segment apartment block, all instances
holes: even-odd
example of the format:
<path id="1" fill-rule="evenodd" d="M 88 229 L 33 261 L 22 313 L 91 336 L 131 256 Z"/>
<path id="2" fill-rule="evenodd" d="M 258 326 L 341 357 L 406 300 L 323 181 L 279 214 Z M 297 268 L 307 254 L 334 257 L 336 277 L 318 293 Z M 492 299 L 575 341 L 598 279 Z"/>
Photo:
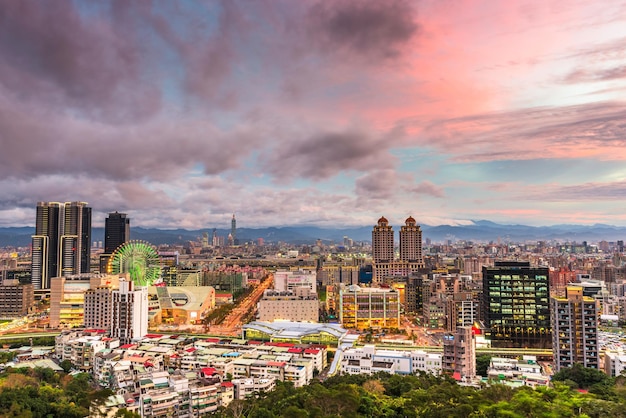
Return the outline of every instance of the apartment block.
<path id="1" fill-rule="evenodd" d="M 565 293 L 565 297 L 556 297 L 551 299 L 552 307 L 553 341 L 553 347 L 555 370 L 559 371 L 562 367 L 572 367 L 576 362 L 590 368 L 599 368 L 598 323 L 598 314 L 596 300 L 583 294 L 583 286 L 568 286 Z"/>
<path id="2" fill-rule="evenodd" d="M 346 350 L 340 353 L 341 357 L 341 374 L 373 374 L 377 372 L 382 371 L 393 374 L 410 374 L 422 371 L 437 375 L 441 373 L 442 367 L 442 358 L 441 354 L 433 353 L 427 353 L 421 350 L 406 351 L 386 350 L 376 349 L 375 345 L 365 345 L 364 347 L 352 348 Z"/>
<path id="3" fill-rule="evenodd" d="M 117 287 L 119 282 L 119 275 L 94 274 L 87 273 L 68 276 L 55 277 L 51 279 L 50 294 L 50 328 L 68 328 L 84 326 L 84 311 L 85 295 L 89 289 L 105 286 Z"/>
<path id="4" fill-rule="evenodd" d="M 274 273 L 274 289 L 278 291 L 294 291 L 300 288 L 307 288 L 312 292 L 316 292 L 317 276 L 314 271 L 301 270 L 297 271 L 278 271 Z"/>
<path id="5" fill-rule="evenodd" d="M 34 288 L 32 284 L 19 284 L 18 280 L 4 280 L 0 288 L 0 318 L 4 319 L 19 318 L 27 315 L 29 311 L 34 305 Z"/>
<path id="6" fill-rule="evenodd" d="M 462 381 L 473 379 L 476 375 L 476 341 L 471 327 L 458 327 L 455 333 L 449 333 L 444 335 L 443 346 L 443 357 L 442 368 L 444 372 L 448 373 L 457 380 Z"/>
<path id="7" fill-rule="evenodd" d="M 308 288 L 301 288 L 294 291 L 278 291 L 269 289 L 265 291 L 263 297 L 258 303 L 258 320 L 272 322 L 276 320 L 280 320 L 318 322 L 319 318 L 319 300 L 316 293 L 311 292 Z"/>

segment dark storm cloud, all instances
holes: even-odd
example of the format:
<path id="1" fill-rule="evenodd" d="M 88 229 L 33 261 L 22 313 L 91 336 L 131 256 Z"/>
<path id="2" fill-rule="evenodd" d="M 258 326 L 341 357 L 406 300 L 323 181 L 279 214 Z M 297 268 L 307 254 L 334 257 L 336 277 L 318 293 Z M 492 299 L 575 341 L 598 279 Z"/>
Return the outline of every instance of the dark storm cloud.
<path id="1" fill-rule="evenodd" d="M 239 95 L 237 89 L 224 82 L 233 76 L 234 67 L 239 63 L 237 53 L 237 43 L 246 44 L 240 39 L 245 39 L 248 29 L 248 24 L 240 8 L 236 2 L 227 1 L 219 3 L 218 17 L 215 29 L 201 22 L 189 30 L 190 34 L 185 38 L 176 37 L 168 27 L 169 34 L 162 33 L 179 52 L 185 61 L 185 77 L 182 85 L 188 94 L 213 101 L 205 103 L 222 107 L 232 107 L 237 101 Z M 185 18 L 195 20 L 192 15 Z M 166 23 L 160 27 L 167 27 Z"/>
<path id="2" fill-rule="evenodd" d="M 69 106 L 76 113 L 99 119 L 119 122 L 133 120 L 154 114 L 160 107 L 160 94 L 158 88 L 142 79 L 141 68 L 142 63 L 138 35 L 133 29 L 133 25 L 126 24 L 122 14 L 117 18 L 105 19 L 94 17 L 82 17 L 71 2 L 25 1 L 10 1 L 0 3 L 0 84 L 17 99 L 46 103 L 51 106 Z"/>
<path id="3" fill-rule="evenodd" d="M 128 180 L 149 179 L 166 180 L 185 172 L 195 165 L 201 165 L 207 173 L 219 173 L 235 167 L 247 156 L 247 151 L 255 147 L 260 139 L 242 127 L 227 133 L 218 130 L 208 121 L 188 120 L 181 116 L 177 124 L 156 118 L 147 123 L 134 126 L 113 126 L 99 124 L 49 112 L 33 106 L 23 106 L 3 100 L 0 93 L 0 175 L 18 178 L 27 178 L 38 175 L 72 173 L 112 179 Z"/>
<path id="4" fill-rule="evenodd" d="M 347 131 L 345 132 L 334 132 L 312 135 L 302 140 L 294 139 L 279 145 L 266 155 L 264 165 L 265 169 L 280 180 L 290 179 L 295 176 L 313 179 L 322 179 L 331 177 L 343 171 L 353 170 L 358 171 L 366 171 L 377 168 L 389 168 L 394 164 L 395 158 L 388 153 L 389 144 L 374 137 L 357 131 Z"/>
<path id="5" fill-rule="evenodd" d="M 321 1 L 311 8 L 309 16 L 310 21 L 309 36 L 314 44 L 326 51 L 340 55 L 345 54 L 371 59 L 381 59 L 394 58 L 401 54 L 403 47 L 411 40 L 418 30 L 418 26 L 414 18 L 414 10 L 409 2 L 400 0 L 393 1 L 341 0 L 343 1 Z"/>

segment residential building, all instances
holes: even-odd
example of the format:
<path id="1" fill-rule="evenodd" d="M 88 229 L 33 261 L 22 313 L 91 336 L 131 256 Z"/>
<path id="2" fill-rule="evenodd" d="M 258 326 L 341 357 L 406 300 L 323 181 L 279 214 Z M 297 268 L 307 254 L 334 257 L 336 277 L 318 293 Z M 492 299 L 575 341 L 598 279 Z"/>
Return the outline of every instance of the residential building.
<path id="1" fill-rule="evenodd" d="M 552 306 L 551 310 L 553 330 L 553 353 L 555 368 L 557 372 L 564 367 L 572 367 L 576 362 L 588 368 L 599 368 L 598 323 L 598 315 L 596 299 L 583 295 L 583 288 L 579 286 L 568 286 L 565 293 L 565 297 L 556 297 L 551 299 Z"/>
<path id="2" fill-rule="evenodd" d="M 442 372 L 442 358 L 441 354 L 435 353 L 428 353 L 421 350 L 405 351 L 378 349 L 373 345 L 366 345 L 363 347 L 350 348 L 341 352 L 341 373 L 344 374 L 373 374 L 377 372 L 382 371 L 393 374 L 411 374 L 421 372 L 426 372 L 438 375 Z"/>
<path id="3" fill-rule="evenodd" d="M 272 391 L 275 387 L 276 383 L 276 379 L 272 378 L 241 378 L 230 381 L 234 387 L 234 399 L 244 400 L 248 398 L 256 396 L 260 393 Z"/>
<path id="4" fill-rule="evenodd" d="M 50 288 L 52 278 L 64 275 L 72 275 L 90 272 L 91 230 L 91 208 L 84 202 L 39 202 L 36 209 L 35 233 L 32 237 L 32 282 L 35 290 Z"/>
<path id="5" fill-rule="evenodd" d="M 307 288 L 312 292 L 316 292 L 316 287 L 317 283 L 316 278 L 316 274 L 314 271 L 301 270 L 297 271 L 278 271 L 274 273 L 274 289 L 281 292 L 288 291 L 294 291 L 299 288 Z"/>
<path id="6" fill-rule="evenodd" d="M 422 293 L 423 289 L 423 278 L 422 274 L 418 273 L 413 273 L 408 277 L 407 281 L 405 297 L 405 312 L 409 313 L 418 314 L 423 314 L 423 297 Z"/>
<path id="7" fill-rule="evenodd" d="M 489 381 L 494 381 L 500 383 L 513 385 L 522 383 L 525 386 L 535 387 L 540 386 L 550 386 L 550 376 L 544 375 L 541 365 L 538 364 L 535 356 L 530 356 L 524 355 L 521 360 L 517 359 L 492 357 L 490 361 L 490 365 L 487 371 L 487 377 Z"/>
<path id="8" fill-rule="evenodd" d="M 613 351 L 608 351 L 608 350 L 604 352 L 604 358 L 603 371 L 611 377 L 621 376 L 626 370 L 626 354 L 623 350 Z"/>
<path id="9" fill-rule="evenodd" d="M 258 303 L 258 312 L 257 319 L 261 321 L 267 321 L 271 322 L 277 320 L 318 322 L 319 318 L 319 300 L 316 293 L 312 293 L 307 287 L 294 289 L 296 291 L 287 291 L 283 292 L 269 289 L 265 291 L 263 297 Z"/>
<path id="10" fill-rule="evenodd" d="M 34 290 L 32 284 L 20 284 L 16 278 L 12 280 L 4 280 L 0 288 L 0 319 L 20 318 L 27 315 L 29 311 L 34 305 Z"/>
<path id="11" fill-rule="evenodd" d="M 63 228 L 60 239 L 60 246 L 61 258 L 60 256 L 61 269 L 60 274 L 65 276 L 90 272 L 91 234 L 91 208 L 87 206 L 87 202 L 66 202 L 64 206 L 64 217 Z"/>
<path id="12" fill-rule="evenodd" d="M 62 231 L 62 212 L 63 204 L 56 202 L 38 202 L 36 209 L 35 233 L 32 237 L 32 262 L 31 275 L 34 289 L 50 289 L 50 278 L 60 276 L 59 263 L 59 244 Z"/>
<path id="13" fill-rule="evenodd" d="M 56 277 L 51 280 L 50 297 L 50 321 L 49 323 L 51 328 L 70 328 L 84 325 L 85 301 L 85 295 L 88 290 L 102 286 L 109 286 L 118 287 L 119 275 L 91 274 L 78 274 L 75 275 Z"/>
<path id="14" fill-rule="evenodd" d="M 113 290 L 112 303 L 111 337 L 119 338 L 122 344 L 127 344 L 146 335 L 148 330 L 148 291 L 147 287 L 135 287 L 131 280 L 119 280 L 119 289 Z"/>
<path id="15" fill-rule="evenodd" d="M 111 328 L 112 310 L 112 292 L 113 288 L 110 284 L 87 289 L 84 293 L 84 312 L 83 323 L 86 328 L 92 328 L 109 330 Z"/>
<path id="16" fill-rule="evenodd" d="M 381 217 L 372 232 L 373 283 L 382 283 L 387 277 L 406 277 L 424 267 L 422 252 L 422 233 L 421 228 L 412 217 L 407 218 L 404 226 L 401 227 L 400 236 L 400 258 L 396 260 L 394 250 L 394 234 L 393 229 L 385 217 Z"/>
<path id="17" fill-rule="evenodd" d="M 448 333 L 444 335 L 442 368 L 444 372 L 448 373 L 457 380 L 462 381 L 466 381 L 475 378 L 476 374 L 476 341 L 471 327 L 458 327 L 455 333 Z"/>
<path id="18" fill-rule="evenodd" d="M 372 255 L 374 263 L 391 262 L 394 260 L 394 234 L 393 229 L 389 222 L 385 217 L 381 217 L 378 221 L 376 226 L 374 226 L 372 233 Z"/>
<path id="19" fill-rule="evenodd" d="M 479 298 L 475 292 L 467 291 L 459 292 L 447 297 L 446 324 L 447 330 L 452 333 L 458 327 L 471 326 L 479 320 Z"/>
<path id="20" fill-rule="evenodd" d="M 423 265 L 422 248 L 422 234 L 421 227 L 416 224 L 416 220 L 411 216 L 405 220 L 405 226 L 402 226 L 399 234 L 400 238 L 400 260 L 405 262 Z"/>

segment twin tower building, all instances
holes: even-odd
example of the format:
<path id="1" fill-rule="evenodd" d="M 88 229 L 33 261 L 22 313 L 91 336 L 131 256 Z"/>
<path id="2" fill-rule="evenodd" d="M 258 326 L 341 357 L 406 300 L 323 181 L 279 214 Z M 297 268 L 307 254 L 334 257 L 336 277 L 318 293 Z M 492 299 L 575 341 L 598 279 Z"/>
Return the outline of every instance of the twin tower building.
<path id="1" fill-rule="evenodd" d="M 386 277 L 393 276 L 407 276 L 412 273 L 417 272 L 424 267 L 422 251 L 422 232 L 421 228 L 413 217 L 409 216 L 406 220 L 399 233 L 399 258 L 395 259 L 394 240 L 394 232 L 388 221 L 385 217 L 381 217 L 373 228 L 372 235 L 373 279 L 374 283 L 383 283 Z"/>
<path id="2" fill-rule="evenodd" d="M 35 233 L 32 237 L 32 283 L 35 290 L 50 289 L 50 280 L 55 277 L 67 276 L 90 272 L 92 210 L 85 202 L 76 202 L 38 202 L 36 209 L 36 218 Z M 117 247 L 129 239 L 129 220 L 125 214 L 115 212 L 110 214 L 105 223 L 105 232 L 104 253 L 109 255 L 113 253 Z"/>

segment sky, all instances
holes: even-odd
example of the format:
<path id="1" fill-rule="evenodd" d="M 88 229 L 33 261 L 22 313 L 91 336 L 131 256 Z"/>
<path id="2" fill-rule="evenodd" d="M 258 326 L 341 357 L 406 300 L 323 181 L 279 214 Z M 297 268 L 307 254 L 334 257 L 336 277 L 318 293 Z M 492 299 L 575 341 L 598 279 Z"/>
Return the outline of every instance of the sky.
<path id="1" fill-rule="evenodd" d="M 93 226 L 102 226 L 109 211 L 127 212 L 133 226 L 194 229 L 227 228 L 234 213 L 240 227 L 303 225 L 342 227 L 374 225 L 381 215 L 398 226 L 410 215 L 424 225 L 465 224 L 484 219 L 507 224 L 547 225 L 572 223 L 626 225 L 626 1 L 361 0 L 133 1 L 23 1 L 0 1 L 0 227 L 34 225 L 37 201 L 86 201 L 93 209 Z"/>

